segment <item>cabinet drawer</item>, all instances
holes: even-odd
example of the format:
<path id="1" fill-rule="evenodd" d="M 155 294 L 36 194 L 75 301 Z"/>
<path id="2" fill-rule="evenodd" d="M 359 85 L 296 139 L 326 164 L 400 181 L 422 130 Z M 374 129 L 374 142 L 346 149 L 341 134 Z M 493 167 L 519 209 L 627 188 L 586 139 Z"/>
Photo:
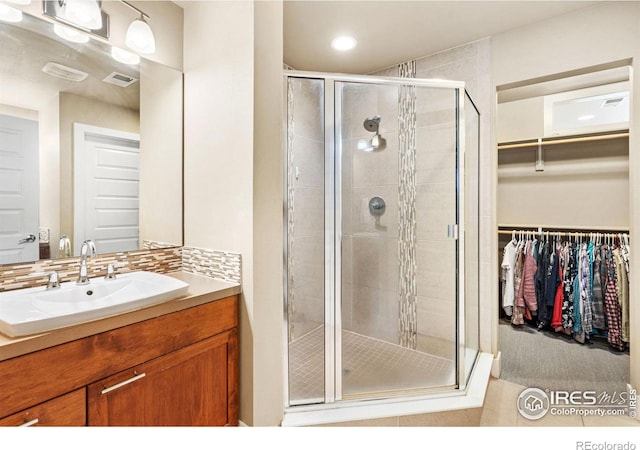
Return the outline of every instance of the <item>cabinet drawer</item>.
<path id="1" fill-rule="evenodd" d="M 86 425 L 86 389 L 82 388 L 54 399 L 35 406 L 7 417 L 0 419 L 0 426 L 82 426 Z"/>

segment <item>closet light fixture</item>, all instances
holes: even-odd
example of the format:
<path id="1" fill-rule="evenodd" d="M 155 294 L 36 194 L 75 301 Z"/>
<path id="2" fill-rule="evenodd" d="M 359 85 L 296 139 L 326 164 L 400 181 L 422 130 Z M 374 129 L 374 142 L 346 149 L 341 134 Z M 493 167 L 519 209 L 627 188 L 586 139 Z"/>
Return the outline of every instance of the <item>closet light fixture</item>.
<path id="1" fill-rule="evenodd" d="M 130 65 L 136 65 L 140 63 L 140 56 L 125 50 L 121 49 L 117 47 L 112 47 L 111 54 L 112 58 L 119 62 Z"/>
<path id="2" fill-rule="evenodd" d="M 125 43 L 130 48 L 141 53 L 148 54 L 154 53 L 156 49 L 155 38 L 151 29 L 146 20 L 150 16 L 124 0 L 120 1 L 138 13 L 140 16 L 129 25 L 126 35 Z"/>
<path id="3" fill-rule="evenodd" d="M 96 0 L 66 0 L 65 5 L 64 18 L 68 21 L 81 27 L 93 30 L 97 30 L 102 28 L 102 13 L 99 5 Z"/>
<path id="4" fill-rule="evenodd" d="M 53 27 L 55 34 L 64 39 L 71 42 L 78 43 L 86 43 L 90 40 L 88 35 L 70 27 L 56 23 Z"/>
<path id="5" fill-rule="evenodd" d="M 0 3 L 0 21 L 15 23 L 22 21 L 23 16 L 20 10 L 2 3 Z"/>

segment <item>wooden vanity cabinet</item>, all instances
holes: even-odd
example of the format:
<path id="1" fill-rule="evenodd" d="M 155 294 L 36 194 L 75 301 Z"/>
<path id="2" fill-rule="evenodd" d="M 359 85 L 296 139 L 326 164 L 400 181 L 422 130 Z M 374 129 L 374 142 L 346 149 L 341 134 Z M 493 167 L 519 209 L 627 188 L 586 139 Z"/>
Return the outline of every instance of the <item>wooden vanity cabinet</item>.
<path id="1" fill-rule="evenodd" d="M 79 389 L 72 392 L 1 419 L 0 420 L 0 426 L 82 426 L 86 425 L 86 394 L 85 389 Z"/>
<path id="2" fill-rule="evenodd" d="M 33 420 L 38 413 L 47 419 L 38 419 L 38 425 L 140 426 L 238 425 L 238 297 L 231 296 L 38 351 L 0 362 L 0 425 L 20 425 Z"/>
<path id="3" fill-rule="evenodd" d="M 93 426 L 184 426 L 193 425 L 218 426 L 230 424 L 229 417 L 227 392 L 234 387 L 229 385 L 229 343 L 232 333 L 226 332 L 136 367 L 99 381 L 88 386 L 88 425 Z"/>

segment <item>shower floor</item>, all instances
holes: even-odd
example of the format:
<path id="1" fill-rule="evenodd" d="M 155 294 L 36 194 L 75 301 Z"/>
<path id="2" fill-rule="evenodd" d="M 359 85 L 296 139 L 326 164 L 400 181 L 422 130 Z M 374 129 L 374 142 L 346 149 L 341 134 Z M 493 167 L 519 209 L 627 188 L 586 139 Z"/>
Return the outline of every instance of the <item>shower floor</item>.
<path id="1" fill-rule="evenodd" d="M 455 384 L 455 365 L 453 360 L 406 348 L 350 331 L 342 330 L 342 348 L 343 396 L 359 396 L 377 393 L 448 386 Z M 292 404 L 311 400 L 320 401 L 324 400 L 324 335 L 322 326 L 292 341 L 289 346 L 290 383 L 290 399 Z"/>

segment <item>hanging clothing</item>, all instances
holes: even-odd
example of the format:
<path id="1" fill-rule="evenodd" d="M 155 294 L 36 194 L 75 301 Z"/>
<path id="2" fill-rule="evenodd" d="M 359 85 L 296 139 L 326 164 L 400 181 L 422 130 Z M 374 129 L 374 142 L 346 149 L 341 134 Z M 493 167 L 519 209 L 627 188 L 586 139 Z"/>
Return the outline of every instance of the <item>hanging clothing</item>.
<path id="1" fill-rule="evenodd" d="M 618 302 L 620 306 L 621 320 L 621 338 L 623 342 L 629 342 L 629 292 L 627 272 L 620 248 L 615 248 L 612 252 L 616 268 Z"/>
<path id="2" fill-rule="evenodd" d="M 557 267 L 560 284 L 557 286 L 554 298 L 554 302 L 550 326 L 556 331 L 562 330 L 562 309 L 564 293 L 564 281 L 563 279 L 566 268 L 566 254 L 564 248 L 560 248 L 557 252 L 558 258 L 557 257 L 558 262 Z"/>
<path id="3" fill-rule="evenodd" d="M 580 258 L 581 258 L 580 271 L 581 276 L 580 283 L 581 311 L 583 318 L 582 329 L 588 338 L 593 329 L 592 301 L 591 256 L 589 252 L 589 244 L 585 243 L 582 246 Z"/>
<path id="4" fill-rule="evenodd" d="M 564 271 L 564 283 L 563 298 L 560 322 L 556 321 L 555 326 L 556 328 L 561 327 L 569 330 L 573 329 L 574 323 L 574 292 L 575 288 L 574 283 L 578 272 L 576 256 L 576 244 L 571 242 L 567 244 L 565 262 L 566 260 L 566 267 Z"/>
<path id="5" fill-rule="evenodd" d="M 517 241 L 511 240 L 504 248 L 503 253 L 503 257 L 501 265 L 502 271 L 502 296 L 502 308 L 507 316 L 512 316 L 515 297 L 514 283 L 516 254 L 517 246 L 516 248 Z"/>
<path id="6" fill-rule="evenodd" d="M 536 299 L 537 303 L 538 321 L 539 327 L 544 327 L 551 318 L 547 318 L 545 296 L 545 282 L 550 263 L 550 245 L 548 241 L 540 241 L 538 255 L 537 269 L 535 277 Z"/>
<path id="7" fill-rule="evenodd" d="M 520 301 L 523 297 L 523 292 L 524 286 L 522 282 L 522 278 L 524 263 L 524 241 L 519 241 L 516 251 L 516 258 L 514 274 L 514 288 L 515 296 L 512 319 L 512 325 L 524 325 L 524 306 L 522 306 Z"/>
<path id="8" fill-rule="evenodd" d="M 516 300 L 519 300 L 518 306 L 525 307 L 534 315 L 536 315 L 537 309 L 537 302 L 535 292 L 535 284 L 534 280 L 537 269 L 537 265 L 533 253 L 534 242 L 530 241 L 527 241 L 524 248 L 524 254 L 521 287 L 521 297 Z"/>
<path id="9" fill-rule="evenodd" d="M 609 344 L 614 348 L 618 350 L 624 350 L 624 344 L 621 337 L 621 327 L 620 306 L 617 299 L 617 278 L 615 264 L 611 250 L 607 248 L 607 256 L 606 261 L 608 270 L 605 294 L 605 308 L 607 316 L 608 328 L 608 334 L 607 339 Z"/>
<path id="10" fill-rule="evenodd" d="M 606 286 L 606 274 L 603 283 L 603 278 L 601 270 L 602 260 L 601 251 L 599 247 L 594 250 L 594 262 L 592 268 L 593 280 L 592 303 L 593 323 L 593 327 L 597 329 L 604 330 L 606 329 L 606 323 L 604 305 L 604 295 L 603 286 Z"/>
<path id="11" fill-rule="evenodd" d="M 544 306 L 545 312 L 544 316 L 549 323 L 552 320 L 555 301 L 558 287 L 562 285 L 560 258 L 555 244 L 550 243 L 550 254 L 549 263 L 545 277 L 545 297 Z"/>

